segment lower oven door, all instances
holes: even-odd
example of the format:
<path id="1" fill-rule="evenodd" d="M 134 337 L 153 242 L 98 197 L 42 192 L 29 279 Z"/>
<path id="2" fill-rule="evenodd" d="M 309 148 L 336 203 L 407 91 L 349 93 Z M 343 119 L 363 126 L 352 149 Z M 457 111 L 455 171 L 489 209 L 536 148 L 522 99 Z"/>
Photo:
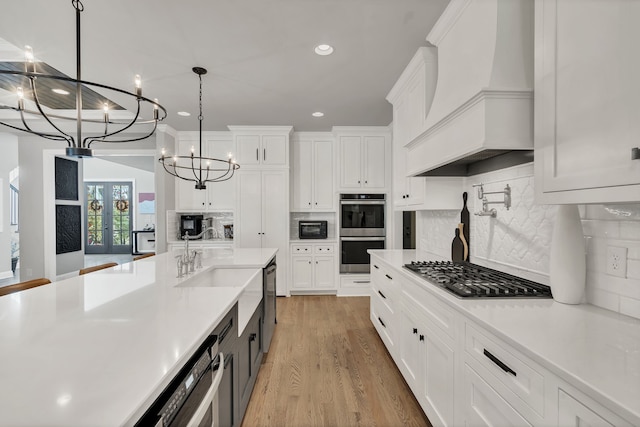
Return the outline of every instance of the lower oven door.
<path id="1" fill-rule="evenodd" d="M 176 416 L 169 425 L 173 427 L 183 426 L 190 427 L 219 427 L 218 414 L 218 389 L 224 373 L 224 357 L 223 353 L 219 353 L 218 357 L 211 363 L 209 370 L 201 378 Z"/>
<path id="2" fill-rule="evenodd" d="M 341 253 L 340 273 L 370 273 L 370 256 L 367 252 L 368 249 L 385 249 L 385 237 L 340 237 Z"/>

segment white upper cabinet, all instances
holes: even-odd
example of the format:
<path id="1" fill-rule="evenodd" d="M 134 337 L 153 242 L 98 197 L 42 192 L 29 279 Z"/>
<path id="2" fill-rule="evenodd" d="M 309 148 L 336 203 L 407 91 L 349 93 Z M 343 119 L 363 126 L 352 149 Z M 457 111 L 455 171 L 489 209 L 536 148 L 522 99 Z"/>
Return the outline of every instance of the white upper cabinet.
<path id="1" fill-rule="evenodd" d="M 238 153 L 237 160 L 241 167 L 289 167 L 289 136 L 292 130 L 291 126 L 228 126 L 233 135 Z"/>
<path id="2" fill-rule="evenodd" d="M 292 142 L 291 148 L 292 154 L 292 204 L 291 209 L 296 212 L 307 211 L 335 211 L 334 168 L 334 140 L 326 134 L 318 135 L 299 133 Z"/>
<path id="3" fill-rule="evenodd" d="M 188 181 L 176 178 L 176 211 L 201 211 L 234 210 L 236 193 L 234 177 L 229 180 L 216 183 L 208 182 L 205 190 L 195 189 L 195 181 Z M 202 156 L 226 160 L 230 154 L 234 155 L 234 146 L 232 137 L 229 132 L 203 132 L 202 149 Z M 190 156 L 192 147 L 196 156 L 200 155 L 199 148 L 199 132 L 180 132 L 176 142 L 178 155 Z M 204 166 L 203 179 L 206 175 L 206 166 Z"/>
<path id="4" fill-rule="evenodd" d="M 339 175 L 339 191 L 347 192 L 357 190 L 364 190 L 378 192 L 386 190 L 391 180 L 391 153 L 390 134 L 388 128 L 384 127 L 333 127 L 338 141 L 340 170 Z"/>
<path id="5" fill-rule="evenodd" d="M 595 203 L 640 201 L 640 155 L 634 157 L 632 153 L 640 147 L 640 109 L 637 102 L 640 97 L 640 57 L 637 53 L 637 41 L 640 37 L 640 5 L 637 1 L 619 0 L 601 1 L 597 0 L 571 1 L 544 0 L 536 3 L 535 112 L 535 167 L 537 199 L 538 203 Z"/>

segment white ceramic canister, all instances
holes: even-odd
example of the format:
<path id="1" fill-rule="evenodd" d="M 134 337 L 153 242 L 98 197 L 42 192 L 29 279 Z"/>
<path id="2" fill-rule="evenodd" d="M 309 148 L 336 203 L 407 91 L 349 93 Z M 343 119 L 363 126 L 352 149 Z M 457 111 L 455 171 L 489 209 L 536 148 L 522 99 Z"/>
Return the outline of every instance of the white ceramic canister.
<path id="1" fill-rule="evenodd" d="M 550 285 L 554 300 L 567 304 L 580 304 L 583 300 L 585 291 L 586 269 L 586 259 L 583 229 L 577 205 L 559 205 L 557 210 L 556 219 L 552 235 L 550 257 Z"/>

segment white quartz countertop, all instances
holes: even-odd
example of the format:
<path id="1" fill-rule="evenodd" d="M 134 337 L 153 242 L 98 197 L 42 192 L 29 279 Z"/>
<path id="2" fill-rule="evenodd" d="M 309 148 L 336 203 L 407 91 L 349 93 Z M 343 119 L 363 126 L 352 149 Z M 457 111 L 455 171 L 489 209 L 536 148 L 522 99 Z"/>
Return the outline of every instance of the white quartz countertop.
<path id="1" fill-rule="evenodd" d="M 467 299 L 459 298 L 445 290 L 420 278 L 401 266 L 416 260 L 424 260 L 423 256 L 416 259 L 416 250 L 375 250 L 369 254 L 401 270 L 403 275 L 439 297 L 443 301 L 479 323 L 527 356 L 589 396 L 600 401 L 607 401 L 613 410 L 633 423 L 640 423 L 640 320 L 602 309 L 588 304 L 568 305 L 556 302 L 552 299 L 537 300 L 519 299 Z"/>
<path id="2" fill-rule="evenodd" d="M 202 287 L 176 286 L 199 272 L 206 272 L 214 268 L 264 268 L 276 253 L 276 249 L 232 249 L 221 248 L 203 250 L 202 269 L 184 278 L 176 278 L 177 268 L 172 253 L 163 254 L 9 295 L 0 297 L 0 426 L 106 426 L 129 425 L 134 424 L 238 299 L 243 288 L 232 282 L 229 287 Z"/>

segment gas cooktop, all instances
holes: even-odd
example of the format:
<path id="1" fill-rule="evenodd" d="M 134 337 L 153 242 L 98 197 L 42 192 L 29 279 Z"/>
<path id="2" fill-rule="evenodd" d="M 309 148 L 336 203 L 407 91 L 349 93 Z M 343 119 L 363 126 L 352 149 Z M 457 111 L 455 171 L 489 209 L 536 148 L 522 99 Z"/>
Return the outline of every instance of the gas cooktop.
<path id="1" fill-rule="evenodd" d="M 404 264 L 406 268 L 423 278 L 439 285 L 460 297 L 472 298 L 489 297 L 508 298 L 512 297 L 523 298 L 552 298 L 551 290 L 548 286 L 525 279 L 467 262 L 427 261 L 413 261 L 409 264 Z"/>

